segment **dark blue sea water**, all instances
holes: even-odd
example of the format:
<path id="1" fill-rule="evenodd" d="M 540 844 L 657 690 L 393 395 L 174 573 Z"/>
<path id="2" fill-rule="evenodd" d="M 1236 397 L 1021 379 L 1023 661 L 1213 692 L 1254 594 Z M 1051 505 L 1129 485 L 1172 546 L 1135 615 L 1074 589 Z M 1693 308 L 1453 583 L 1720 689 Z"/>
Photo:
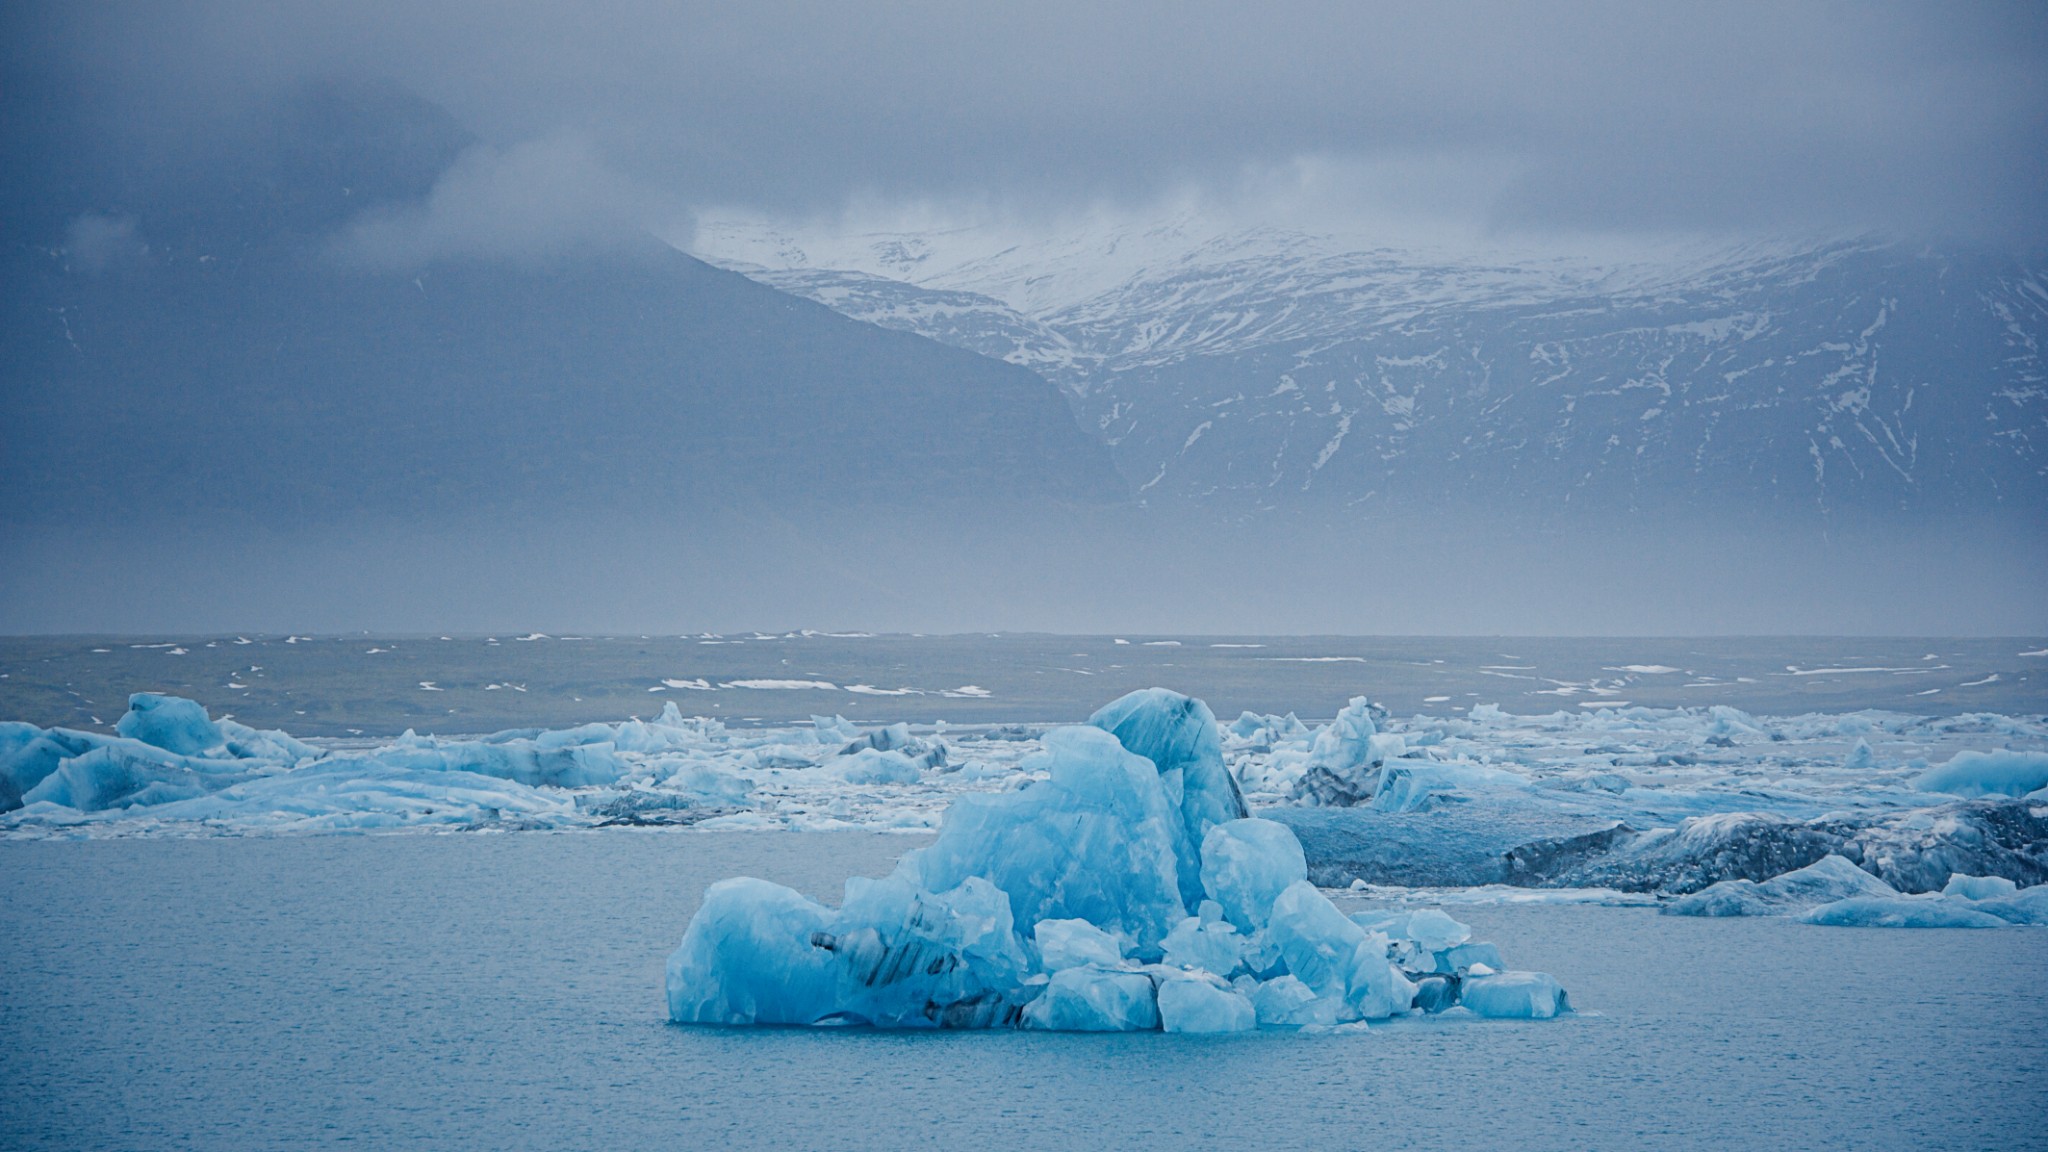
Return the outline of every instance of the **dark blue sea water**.
<path id="1" fill-rule="evenodd" d="M 2041 638 L 1615 638 L 1055 636 L 749 635 L 719 637 L 374 637 L 368 636 L 0 637 L 0 718 L 91 729 L 114 722 L 132 691 L 163 691 L 199 700 L 215 714 L 304 736 L 394 735 L 406 728 L 445 734 L 652 716 L 670 699 L 684 711 L 742 723 L 805 722 L 812 713 L 839 714 L 859 722 L 1074 723 L 1129 690 L 1159 685 L 1204 698 L 1226 721 L 1244 710 L 1328 719 L 1354 695 L 1367 695 L 1400 715 L 1456 713 L 1483 701 L 1522 715 L 1625 702 L 1655 707 L 1729 705 L 1764 715 L 1882 708 L 1929 716 L 1981 711 L 2023 714 L 2048 712 L 2048 641 Z"/>
<path id="2" fill-rule="evenodd" d="M 733 874 L 760 874 L 835 901 L 845 875 L 879 873 L 916 839 L 860 834 L 613 832 L 0 844 L 0 1146 L 12 1149 L 262 1149 L 335 1146 L 454 1149 L 827 1148 L 2004 1148 L 2048 1147 L 2048 930 L 1892 931 L 1663 917 L 1643 908 L 1454 908 L 1514 963 L 1559 975 L 1584 1013 L 1558 1022 L 1389 1025 L 1362 1036 L 1166 1037 L 692 1029 L 664 1022 L 660 970 L 707 882 Z"/>

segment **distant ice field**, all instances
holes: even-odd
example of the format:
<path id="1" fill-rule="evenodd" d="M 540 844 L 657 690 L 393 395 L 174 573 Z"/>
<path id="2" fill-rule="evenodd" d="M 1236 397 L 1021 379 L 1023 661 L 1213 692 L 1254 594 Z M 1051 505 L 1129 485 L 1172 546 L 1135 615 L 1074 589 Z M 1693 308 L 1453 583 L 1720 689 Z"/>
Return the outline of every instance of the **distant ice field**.
<path id="1" fill-rule="evenodd" d="M 1612 907 L 1457 907 L 1478 934 L 1568 982 L 1578 1016 L 1540 1023 L 1415 1021 L 1337 1037 L 1268 1032 L 1237 1037 L 720 1029 L 665 1024 L 661 963 L 711 880 L 755 874 L 833 901 L 846 875 L 878 875 L 920 839 L 859 833 L 678 834 L 614 829 L 606 834 L 0 843 L 0 953 L 13 989 L 0 1003 L 0 1145 L 21 1149 L 364 1147 L 511 1148 L 923 1148 L 1211 1147 L 1256 1137 L 1266 1147 L 1764 1148 L 2048 1148 L 2048 1007 L 2031 990 L 2048 961 L 2048 933 L 1825 930 L 1771 918 L 1707 921 Z"/>

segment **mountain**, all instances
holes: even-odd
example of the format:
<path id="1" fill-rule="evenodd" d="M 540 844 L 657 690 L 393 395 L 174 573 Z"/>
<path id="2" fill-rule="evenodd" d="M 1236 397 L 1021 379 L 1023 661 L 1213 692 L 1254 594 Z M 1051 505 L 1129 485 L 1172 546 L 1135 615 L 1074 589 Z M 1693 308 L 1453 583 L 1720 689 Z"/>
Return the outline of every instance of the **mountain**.
<path id="1" fill-rule="evenodd" d="M 332 238 L 366 212 L 419 202 L 473 142 L 429 104 L 318 91 L 222 144 L 132 177 L 8 185 L 51 226 L 68 219 L 69 234 L 8 236 L 0 314 L 0 515 L 10 520 L 70 521 L 230 512 L 246 523 L 297 523 L 366 514 L 433 515 L 519 510 L 720 508 L 1119 501 L 1125 493 L 1103 447 L 1076 428 L 1061 394 L 1037 374 L 907 333 L 879 329 L 701 262 L 649 238 L 522 259 L 451 258 L 398 269 L 337 260 Z"/>
<path id="2" fill-rule="evenodd" d="M 2036 520 L 2048 505 L 2048 277 L 2042 264 L 1861 241 L 1691 249 L 1625 262 L 1554 258 L 1489 261 L 1360 248 L 1332 238 L 1271 230 L 1206 234 L 1176 224 L 974 250 L 957 236 L 794 237 L 746 220 L 710 220 L 699 227 L 700 254 L 850 315 L 1023 364 L 1059 383 L 1143 499 L 1232 509 L 1474 506 L 1667 510 L 1707 504 L 1802 515 L 2016 513 Z"/>

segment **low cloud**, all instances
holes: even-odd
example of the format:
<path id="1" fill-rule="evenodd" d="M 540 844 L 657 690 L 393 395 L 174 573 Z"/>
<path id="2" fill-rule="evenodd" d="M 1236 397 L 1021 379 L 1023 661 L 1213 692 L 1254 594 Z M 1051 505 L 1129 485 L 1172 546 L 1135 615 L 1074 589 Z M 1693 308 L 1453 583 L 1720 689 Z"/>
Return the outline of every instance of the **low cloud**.
<path id="1" fill-rule="evenodd" d="M 421 202 L 369 211 L 349 224 L 333 241 L 332 254 L 345 265 L 371 269 L 408 269 L 446 261 L 473 260 L 531 262 L 578 254 L 624 251 L 646 246 L 652 237 L 687 239 L 690 217 L 679 205 L 611 168 L 586 141 L 567 136 L 552 136 L 501 148 L 478 144 L 460 155 Z"/>

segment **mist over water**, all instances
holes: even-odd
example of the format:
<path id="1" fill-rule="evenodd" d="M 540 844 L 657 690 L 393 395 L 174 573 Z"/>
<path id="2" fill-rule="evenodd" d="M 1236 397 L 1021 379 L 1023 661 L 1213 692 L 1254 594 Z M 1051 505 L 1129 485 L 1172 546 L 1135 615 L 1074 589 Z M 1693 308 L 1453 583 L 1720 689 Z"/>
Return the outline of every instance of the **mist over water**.
<path id="1" fill-rule="evenodd" d="M 1444 635 L 2027 635 L 2048 632 L 2048 600 L 2040 596 L 2048 536 L 2023 517 L 1837 521 L 1674 512 L 1541 518 L 1460 510 L 1332 519 L 1279 514 L 1231 519 L 1183 509 L 1035 505 L 916 512 L 892 508 L 682 510 L 269 524 L 228 520 L 16 527 L 0 561 L 0 631 L 15 633 L 421 632 L 586 631 L 621 633 L 820 629 L 910 632 L 1042 631 L 1074 633 Z"/>

